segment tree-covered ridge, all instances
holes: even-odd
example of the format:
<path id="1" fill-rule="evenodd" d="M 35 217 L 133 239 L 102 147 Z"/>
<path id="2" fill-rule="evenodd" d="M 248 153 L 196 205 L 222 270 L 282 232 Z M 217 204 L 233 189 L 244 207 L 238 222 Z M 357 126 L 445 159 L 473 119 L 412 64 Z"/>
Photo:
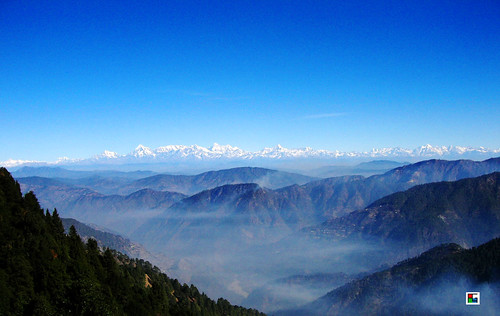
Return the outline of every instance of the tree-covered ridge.
<path id="1" fill-rule="evenodd" d="M 52 213 L 42 210 L 33 192 L 22 195 L 18 184 L 5 168 L 0 168 L 0 315 L 263 315 L 257 311 L 231 305 L 228 301 L 221 298 L 216 302 L 199 292 L 196 287 L 181 284 L 176 280 L 170 279 L 157 268 L 142 260 L 133 259 L 109 249 L 101 252 L 96 241 L 90 238 L 84 245 L 73 226 L 66 235 L 57 211 Z"/>
<path id="2" fill-rule="evenodd" d="M 404 260 L 390 268 L 348 283 L 333 290 L 317 300 L 298 309 L 278 312 L 275 316 L 288 315 L 394 315 L 492 315 L 492 311 L 497 311 L 500 306 L 498 299 L 500 292 L 500 238 L 496 238 L 486 243 L 470 249 L 465 249 L 456 244 L 444 244 L 433 248 L 416 257 Z M 464 296 L 466 291 L 481 291 L 481 305 L 473 309 L 469 308 L 465 305 Z"/>

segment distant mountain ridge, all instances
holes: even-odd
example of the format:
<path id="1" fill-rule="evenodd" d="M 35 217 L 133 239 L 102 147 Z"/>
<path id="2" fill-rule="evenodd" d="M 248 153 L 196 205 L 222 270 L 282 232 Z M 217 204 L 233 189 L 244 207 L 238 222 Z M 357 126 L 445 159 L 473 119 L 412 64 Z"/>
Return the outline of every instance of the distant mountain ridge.
<path id="1" fill-rule="evenodd" d="M 249 167 L 233 168 L 206 172 L 196 175 L 178 175 L 160 174 L 149 177 L 136 180 L 120 189 L 118 193 L 125 194 L 130 193 L 140 189 L 147 188 L 161 191 L 165 190 L 177 192 L 190 195 L 205 190 L 228 184 L 251 183 L 257 183 L 262 186 L 267 188 L 274 189 L 296 184 L 304 184 L 316 179 L 316 178 L 306 176 L 299 174 L 280 171 L 265 168 Z"/>
<path id="2" fill-rule="evenodd" d="M 139 241 L 154 250 L 175 253 L 179 256 L 198 259 L 201 251 L 210 257 L 215 253 L 222 254 L 230 253 L 240 257 L 242 252 L 252 253 L 258 249 L 266 249 L 264 245 L 271 243 L 273 251 L 266 252 L 267 261 L 278 262 L 277 257 L 283 257 L 295 252 L 306 254 L 312 249 L 321 249 L 326 252 L 329 240 L 293 232 L 313 222 L 319 223 L 328 218 L 333 220 L 357 209 L 362 209 L 378 199 L 395 192 L 405 190 L 419 184 L 439 179 L 454 180 L 476 176 L 490 170 L 500 170 L 499 159 L 491 159 L 482 162 L 468 161 L 451 161 L 431 160 L 394 169 L 385 174 L 366 178 L 359 176 L 349 176 L 318 180 L 302 185 L 295 185 L 275 190 L 266 189 L 254 184 L 238 184 L 226 185 L 204 191 L 180 201 L 162 212 L 158 217 L 148 220 L 131 235 L 133 239 Z M 411 255 L 407 250 L 396 248 L 385 253 L 392 241 L 382 244 L 353 240 L 342 240 L 338 243 L 331 241 L 332 245 L 358 248 L 359 244 L 367 245 L 368 253 L 356 251 L 345 254 L 365 266 L 373 269 L 372 262 L 380 264 L 391 263 Z M 477 239 L 467 239 L 464 244 L 473 245 L 492 235 L 488 233 L 484 236 L 479 234 Z M 307 261 L 300 266 L 309 266 L 307 259 L 298 254 L 292 257 L 294 262 Z M 264 295 L 258 306 L 269 308 L 264 301 L 273 295 Z M 342 259 L 337 257 L 328 263 L 342 265 Z M 490 220 L 487 225 L 497 225 L 499 221 Z M 467 236 L 474 234 L 474 230 L 470 230 Z M 383 255 L 376 249 L 384 249 Z M 285 269 L 286 263 L 280 266 Z M 278 301 L 285 303 L 287 299 Z M 253 287 L 248 287 L 251 293 Z M 437 238 L 438 242 L 444 240 Z M 411 250 L 417 252 L 416 248 Z"/>
<path id="3" fill-rule="evenodd" d="M 106 150 L 101 154 L 85 159 L 80 159 L 61 158 L 54 162 L 19 160 L 11 159 L 0 163 L 4 167 L 13 167 L 27 165 L 76 165 L 109 164 L 151 163 L 191 161 L 242 160 L 240 161 L 269 160 L 305 159 L 324 159 L 328 160 L 360 158 L 407 158 L 411 157 L 424 158 L 438 157 L 443 158 L 456 158 L 460 157 L 475 158 L 487 158 L 499 154 L 500 149 L 490 149 L 482 147 L 442 146 L 433 146 L 429 144 L 412 149 L 407 149 L 399 147 L 375 149 L 363 152 L 349 152 L 322 150 L 316 150 L 309 147 L 294 149 L 289 149 L 279 145 L 254 152 L 247 151 L 230 145 L 220 145 L 216 143 L 208 148 L 196 145 L 187 146 L 183 145 L 171 145 L 159 147 L 155 149 L 140 145 L 128 154 L 120 154 Z"/>
<path id="4" fill-rule="evenodd" d="M 129 234 L 143 222 L 162 213 L 166 208 L 189 196 L 175 191 L 185 192 L 193 195 L 202 190 L 210 189 L 228 184 L 234 184 L 252 182 L 257 182 L 263 185 L 273 187 L 285 186 L 294 183 L 305 183 L 315 178 L 268 169 L 260 168 L 242 167 L 208 172 L 192 176 L 162 174 L 136 180 L 130 179 L 120 180 L 97 177 L 70 179 L 34 177 L 18 178 L 23 192 L 33 191 L 37 193 L 41 203 L 45 207 L 62 209 L 65 217 L 72 217 L 84 222 L 92 222 L 118 230 L 123 234 Z M 104 194 L 94 191 L 94 189 L 102 189 L 104 185 L 107 192 L 113 192 L 113 194 Z M 59 176 L 61 170 L 55 170 Z"/>
<path id="5" fill-rule="evenodd" d="M 315 169 L 304 171 L 305 174 L 318 177 L 325 178 L 349 175 L 362 175 L 366 177 L 371 176 L 377 174 L 381 174 L 395 168 L 410 164 L 409 162 L 400 162 L 388 160 L 374 160 L 367 162 L 363 162 L 353 166 L 347 165 L 349 166 L 337 165 L 324 166 Z"/>
<path id="6" fill-rule="evenodd" d="M 187 196 L 180 193 L 165 191 L 157 191 L 149 189 L 142 189 L 127 195 L 105 195 L 86 188 L 82 188 L 67 184 L 57 180 L 39 177 L 18 178 L 22 192 L 35 191 L 39 196 L 40 204 L 49 209 L 56 208 L 61 210 L 65 217 L 72 217 L 84 222 L 91 222 L 107 226 L 109 220 L 115 224 L 110 227 L 123 233 L 128 233 L 132 223 L 138 225 L 163 209 L 167 208 L 176 202 Z"/>
<path id="7" fill-rule="evenodd" d="M 304 184 L 319 178 L 265 168 L 251 167 L 242 167 L 210 171 L 194 175 L 170 174 L 158 174 L 148 171 L 121 172 L 117 171 L 79 171 L 69 170 L 57 167 L 24 167 L 12 173 L 16 179 L 39 179 L 38 183 L 45 178 L 50 179 L 51 182 L 58 181 L 66 186 L 70 186 L 88 189 L 106 195 L 127 195 L 143 189 L 149 189 L 157 191 L 168 191 L 191 195 L 204 190 L 227 184 L 250 183 L 257 183 L 262 186 L 272 189 L 280 188 L 294 184 Z"/>
<path id="8" fill-rule="evenodd" d="M 157 173 L 150 171 L 138 171 L 126 172 L 110 170 L 81 171 L 79 170 L 70 170 L 59 167 L 49 166 L 45 166 L 35 167 L 25 166 L 11 173 L 15 178 L 36 176 L 41 177 L 54 178 L 77 179 L 93 177 L 119 178 L 132 179 L 138 179 L 154 175 Z"/>
<path id="9" fill-rule="evenodd" d="M 492 158 L 483 161 L 461 160 L 450 161 L 446 160 L 427 160 L 393 169 L 383 174 L 373 176 L 366 178 L 362 176 L 349 176 L 328 178 L 310 182 L 304 185 L 280 189 L 282 191 L 295 191 L 296 195 L 304 195 L 309 196 L 316 210 L 322 213 L 324 218 L 337 217 L 365 207 L 378 199 L 395 192 L 406 190 L 416 185 L 441 181 L 452 181 L 479 176 L 493 172 L 500 171 L 500 158 Z"/>

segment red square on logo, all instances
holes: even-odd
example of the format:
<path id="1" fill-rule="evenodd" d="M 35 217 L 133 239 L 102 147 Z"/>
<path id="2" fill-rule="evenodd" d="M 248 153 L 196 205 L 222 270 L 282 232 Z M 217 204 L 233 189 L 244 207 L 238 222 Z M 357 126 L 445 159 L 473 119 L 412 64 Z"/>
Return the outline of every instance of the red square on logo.
<path id="1" fill-rule="evenodd" d="M 468 298 L 472 298 L 472 294 L 468 294 Z"/>

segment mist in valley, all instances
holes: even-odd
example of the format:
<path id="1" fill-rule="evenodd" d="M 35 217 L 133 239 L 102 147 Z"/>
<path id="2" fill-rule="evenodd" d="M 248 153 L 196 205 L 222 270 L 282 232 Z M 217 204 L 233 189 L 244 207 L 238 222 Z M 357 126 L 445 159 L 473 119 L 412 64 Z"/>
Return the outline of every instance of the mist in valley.
<path id="1" fill-rule="evenodd" d="M 284 225 L 271 227 L 264 225 L 255 225 L 248 216 L 243 215 L 221 219 L 220 215 L 203 212 L 192 217 L 188 216 L 180 220 L 178 216 L 162 221 L 170 224 L 160 226 L 165 231 L 162 236 L 143 234 L 132 234 L 134 238 L 156 252 L 160 252 L 176 262 L 167 272 L 184 282 L 196 284 L 211 297 L 226 296 L 232 303 L 255 308 L 267 312 L 279 309 L 296 307 L 318 298 L 353 277 L 337 278 L 333 276 L 340 273 L 352 276 L 375 271 L 397 261 L 397 257 L 388 257 L 389 246 L 383 247 L 376 243 L 351 242 L 349 241 L 337 242 L 329 240 L 310 238 L 305 234 Z M 303 281 L 298 283 L 278 281 L 295 276 L 302 276 Z M 314 281 L 316 275 L 322 275 L 322 282 Z"/>
<path id="2" fill-rule="evenodd" d="M 132 210 L 99 214 L 88 214 L 81 220 L 109 228 L 143 245 L 152 253 L 157 255 L 148 258 L 156 265 L 164 269 L 168 275 L 188 284 L 194 284 L 212 298 L 225 297 L 232 303 L 258 309 L 267 312 L 279 309 L 293 308 L 315 300 L 334 288 L 343 284 L 343 278 L 333 278 L 330 276 L 340 273 L 350 275 L 344 279 L 349 281 L 352 276 L 375 271 L 397 261 L 400 257 L 388 257 L 390 246 L 382 246 L 378 243 L 338 241 L 311 237 L 301 230 L 301 226 L 287 224 L 282 222 L 274 222 L 269 218 L 261 218 L 255 214 L 237 214 L 231 209 L 223 208 L 212 212 L 203 211 L 184 213 L 172 210 Z M 289 283 L 278 280 L 288 278 L 294 276 L 302 276 L 305 280 L 299 283 Z M 322 282 L 307 281 L 311 276 L 314 280 L 314 275 L 324 275 Z M 71 214 L 79 217 L 76 211 Z"/>

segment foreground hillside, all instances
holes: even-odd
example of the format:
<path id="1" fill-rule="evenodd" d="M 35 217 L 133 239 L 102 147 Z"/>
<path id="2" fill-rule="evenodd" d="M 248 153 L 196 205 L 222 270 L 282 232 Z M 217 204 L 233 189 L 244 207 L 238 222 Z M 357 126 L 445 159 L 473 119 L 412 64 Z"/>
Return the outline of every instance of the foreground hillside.
<path id="1" fill-rule="evenodd" d="M 500 307 L 498 299 L 500 295 L 500 238 L 496 238 L 476 248 L 465 249 L 456 244 L 444 244 L 428 251 L 415 258 L 406 260 L 386 270 L 372 274 L 364 278 L 349 283 L 330 292 L 324 296 L 298 310 L 292 310 L 276 313 L 276 315 L 472 315 L 493 315 L 497 313 Z M 466 291 L 479 291 L 481 295 L 481 306 L 465 306 L 465 295 Z"/>
<path id="2" fill-rule="evenodd" d="M 228 301 L 220 299 L 216 302 L 201 294 L 194 286 L 182 285 L 176 280 L 172 280 L 149 263 L 142 260 L 133 259 L 109 249 L 101 252 L 95 240 L 91 239 L 84 245 L 73 226 L 67 236 L 57 212 L 52 213 L 42 211 L 34 194 L 28 192 L 23 198 L 19 186 L 5 168 L 0 168 L 0 315 L 62 315 L 66 314 L 89 315 L 260 315 L 257 311 L 230 305 Z"/>

